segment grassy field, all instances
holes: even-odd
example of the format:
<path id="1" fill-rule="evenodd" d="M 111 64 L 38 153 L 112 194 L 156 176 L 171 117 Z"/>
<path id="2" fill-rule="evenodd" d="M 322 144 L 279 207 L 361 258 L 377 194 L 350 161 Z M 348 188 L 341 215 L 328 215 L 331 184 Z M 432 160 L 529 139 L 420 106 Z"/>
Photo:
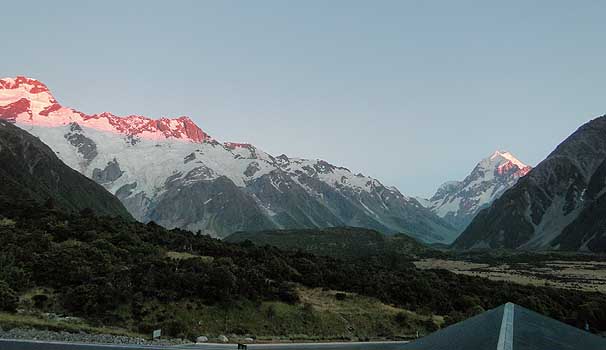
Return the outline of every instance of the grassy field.
<path id="1" fill-rule="evenodd" d="M 414 263 L 419 269 L 445 269 L 455 273 L 489 278 L 493 280 L 508 281 L 520 284 L 561 288 L 586 291 L 595 291 L 606 293 L 606 261 L 579 261 L 569 260 L 565 261 L 557 260 L 545 261 L 539 264 L 534 263 L 492 264 L 459 260 L 439 259 L 423 259 Z"/>

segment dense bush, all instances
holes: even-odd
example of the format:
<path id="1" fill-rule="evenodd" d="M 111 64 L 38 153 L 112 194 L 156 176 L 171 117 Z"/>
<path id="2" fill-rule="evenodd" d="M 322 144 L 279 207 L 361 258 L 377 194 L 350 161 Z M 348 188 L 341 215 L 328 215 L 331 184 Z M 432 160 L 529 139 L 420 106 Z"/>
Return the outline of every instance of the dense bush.
<path id="1" fill-rule="evenodd" d="M 399 324 L 403 326 L 409 324 L 410 320 L 410 318 L 408 314 L 404 312 L 398 312 L 395 316 L 395 321 Z"/>
<path id="2" fill-rule="evenodd" d="M 137 324 L 143 320 L 141 305 L 148 301 L 164 303 L 189 300 L 205 304 L 228 303 L 238 300 L 280 300 L 291 303 L 299 302 L 293 286 L 299 284 L 361 294 L 378 298 L 387 303 L 420 312 L 447 316 L 450 323 L 510 301 L 573 324 L 586 321 L 599 330 L 606 330 L 606 296 L 598 293 L 587 293 L 519 285 L 454 274 L 443 270 L 420 271 L 407 264 L 390 264 L 380 258 L 344 262 L 330 257 L 322 257 L 300 252 L 285 252 L 273 247 L 231 244 L 178 229 L 167 230 L 153 223 L 145 224 L 119 219 L 95 216 L 90 213 L 67 214 L 32 203 L 9 203 L 0 201 L 0 214 L 15 223 L 0 226 L 0 277 L 7 282 L 0 285 L 0 295 L 5 309 L 14 308 L 14 291 L 22 292 L 33 287 L 51 287 L 58 297 L 59 306 L 69 313 L 108 324 Z M 177 252 L 182 255 L 176 259 L 166 252 Z"/>

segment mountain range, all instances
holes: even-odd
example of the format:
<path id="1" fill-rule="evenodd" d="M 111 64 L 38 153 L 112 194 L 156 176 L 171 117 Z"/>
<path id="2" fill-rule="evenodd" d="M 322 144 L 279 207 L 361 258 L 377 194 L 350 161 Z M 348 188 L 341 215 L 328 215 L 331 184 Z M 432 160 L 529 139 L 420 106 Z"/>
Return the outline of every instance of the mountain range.
<path id="1" fill-rule="evenodd" d="M 90 208 L 102 215 L 130 217 L 142 222 L 155 222 L 168 228 L 179 228 L 223 238 L 238 231 L 301 230 L 348 226 L 365 228 L 387 234 L 404 233 L 426 243 L 450 244 L 457 249 L 489 248 L 598 251 L 606 250 L 606 125 L 606 115 L 588 122 L 560 144 L 548 157 L 533 169 L 508 152 L 498 151 L 479 162 L 466 179 L 444 183 L 430 199 L 409 197 L 375 179 L 325 161 L 271 155 L 248 143 L 219 142 L 186 117 L 153 119 L 137 115 L 120 117 L 110 113 L 88 114 L 60 105 L 43 82 L 25 77 L 0 79 L 0 152 L 4 182 L 0 187 L 0 195 L 37 199 L 54 198 L 60 208 L 70 211 Z M 56 180 L 60 178 L 69 179 L 70 184 Z M 75 170 L 65 171 L 63 163 Z M 16 126 L 27 132 L 22 134 Z"/>
<path id="2" fill-rule="evenodd" d="M 488 248 L 529 249 L 551 249 L 602 252 L 606 250 L 606 116 L 601 116 L 583 125 L 565 140 L 544 160 L 506 192 L 489 207 L 480 212 L 455 242 L 454 247 L 460 249 Z"/>
<path id="3" fill-rule="evenodd" d="M 250 144 L 217 141 L 186 117 L 153 119 L 137 115 L 121 117 L 109 113 L 87 114 L 61 105 L 43 82 L 25 77 L 0 79 L 0 119 L 9 121 L 36 136 L 53 149 L 63 162 L 100 184 L 119 199 L 135 219 L 144 222 L 153 221 L 168 228 L 181 228 L 221 237 L 237 231 L 345 226 L 365 227 L 388 234 L 407 233 L 424 242 L 450 243 L 457 237 L 457 229 L 413 198 L 404 195 L 395 188 L 386 186 L 375 179 L 323 161 L 289 157 L 285 155 L 273 156 Z"/>

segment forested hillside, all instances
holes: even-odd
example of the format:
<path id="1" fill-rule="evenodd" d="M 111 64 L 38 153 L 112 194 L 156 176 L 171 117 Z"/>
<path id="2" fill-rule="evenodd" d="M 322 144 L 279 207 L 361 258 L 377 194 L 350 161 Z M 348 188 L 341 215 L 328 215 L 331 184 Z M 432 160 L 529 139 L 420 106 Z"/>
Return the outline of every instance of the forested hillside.
<path id="1" fill-rule="evenodd" d="M 248 241 L 260 246 L 269 245 L 285 250 L 300 250 L 309 253 L 347 259 L 376 256 L 380 255 L 398 257 L 414 256 L 431 250 L 427 246 L 411 237 L 404 234 L 399 234 L 391 236 L 387 236 L 377 231 L 358 227 L 336 227 L 323 229 L 304 229 L 276 230 L 252 232 L 237 232 L 225 238 L 226 242 L 240 243 Z"/>
<path id="2" fill-rule="evenodd" d="M 147 225 L 118 218 L 97 217 L 89 209 L 78 213 L 68 213 L 33 202 L 21 202 L 0 196 L 0 305 L 3 310 L 14 311 L 19 306 L 18 296 L 30 296 L 31 307 L 48 312 L 56 312 L 82 317 L 99 324 L 120 326 L 146 332 L 159 325 L 170 334 L 194 335 L 202 330 L 195 319 L 177 319 L 173 313 L 158 313 L 158 305 L 213 305 L 229 306 L 244 301 L 256 302 L 269 301 L 298 302 L 297 286 L 316 287 L 356 293 L 377 298 L 386 303 L 425 314 L 445 315 L 450 322 L 510 301 L 573 324 L 589 321 L 597 329 L 606 330 L 606 299 L 604 295 L 516 285 L 457 275 L 441 270 L 421 271 L 408 264 L 387 256 L 344 263 L 338 259 L 299 252 L 287 252 L 271 247 L 258 247 L 251 244 L 231 244 L 178 229 L 168 230 L 152 223 Z M 235 325 L 231 332 L 246 332 Z"/>

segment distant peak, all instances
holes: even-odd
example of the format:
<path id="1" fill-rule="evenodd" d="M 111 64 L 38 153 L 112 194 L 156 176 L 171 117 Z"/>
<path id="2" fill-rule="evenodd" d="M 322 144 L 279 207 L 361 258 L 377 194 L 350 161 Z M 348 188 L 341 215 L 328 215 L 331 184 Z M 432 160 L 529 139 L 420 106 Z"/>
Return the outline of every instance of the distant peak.
<path id="1" fill-rule="evenodd" d="M 479 167 L 485 170 L 490 169 L 490 170 L 494 169 L 495 173 L 500 175 L 504 175 L 513 173 L 516 177 L 521 177 L 527 174 L 531 169 L 531 167 L 522 162 L 509 152 L 496 150 L 490 157 L 483 160 L 479 163 Z"/>
<path id="2" fill-rule="evenodd" d="M 6 78 L 0 79 L 0 89 L 25 89 L 28 93 L 36 94 L 42 92 L 50 92 L 46 85 L 38 80 L 24 76 L 18 76 L 14 78 Z"/>
<path id="3" fill-rule="evenodd" d="M 519 167 L 520 169 L 528 167 L 529 166 L 522 162 L 514 156 L 509 152 L 508 151 L 504 151 L 496 150 L 489 158 L 490 161 L 494 161 L 499 159 L 503 159 L 508 161 Z"/>

